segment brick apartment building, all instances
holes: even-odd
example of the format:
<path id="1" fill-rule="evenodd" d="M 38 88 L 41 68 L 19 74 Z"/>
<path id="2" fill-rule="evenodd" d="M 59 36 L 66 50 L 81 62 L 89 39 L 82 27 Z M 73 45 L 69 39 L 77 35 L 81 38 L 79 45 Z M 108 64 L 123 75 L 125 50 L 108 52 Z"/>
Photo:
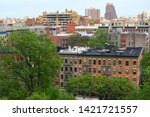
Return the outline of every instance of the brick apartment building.
<path id="1" fill-rule="evenodd" d="M 109 47 L 109 46 L 102 49 L 95 49 L 81 48 L 75 47 L 72 49 L 70 48 L 66 50 L 62 50 L 61 49 L 60 54 L 62 57 L 63 61 L 59 79 L 60 83 L 60 87 L 63 88 L 64 84 L 64 83 L 68 78 L 73 76 L 75 77 L 79 75 L 83 75 L 88 73 L 94 76 L 102 76 L 102 75 L 106 76 L 110 78 L 114 78 L 116 77 L 121 78 L 125 78 L 136 83 L 138 85 L 139 85 L 140 79 L 140 71 L 139 64 L 142 58 L 143 49 L 140 47 L 135 48 L 129 47 L 124 50 L 119 50 L 114 47 Z"/>
<path id="2" fill-rule="evenodd" d="M 64 48 L 68 47 L 69 45 L 68 46 L 69 42 L 68 40 L 70 35 L 66 35 L 68 34 L 64 35 L 60 34 L 56 36 L 51 36 L 52 40 L 52 42 L 54 42 L 55 43 L 57 47 Z"/>

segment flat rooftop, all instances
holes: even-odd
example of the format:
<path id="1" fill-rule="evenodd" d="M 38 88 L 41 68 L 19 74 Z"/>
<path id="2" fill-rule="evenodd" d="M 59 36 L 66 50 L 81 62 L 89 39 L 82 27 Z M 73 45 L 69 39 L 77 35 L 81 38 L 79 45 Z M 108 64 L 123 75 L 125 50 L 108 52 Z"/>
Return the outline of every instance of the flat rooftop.
<path id="1" fill-rule="evenodd" d="M 119 49 L 114 46 L 107 46 L 104 48 L 95 48 L 87 49 L 87 48 L 81 51 L 79 48 L 80 52 L 73 52 L 68 50 L 66 51 L 61 50 L 60 55 L 79 56 L 90 56 L 105 57 L 119 57 L 117 58 L 122 57 L 131 57 L 138 58 L 141 54 L 143 52 L 143 48 L 141 47 L 128 47 L 124 49 Z M 76 50 L 78 50 L 77 48 Z"/>

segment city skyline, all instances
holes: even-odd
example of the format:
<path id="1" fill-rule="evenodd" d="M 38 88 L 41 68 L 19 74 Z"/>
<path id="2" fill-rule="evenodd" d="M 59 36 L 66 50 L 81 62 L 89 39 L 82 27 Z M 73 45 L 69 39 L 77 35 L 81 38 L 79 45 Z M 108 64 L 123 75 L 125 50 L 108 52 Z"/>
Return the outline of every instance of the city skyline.
<path id="1" fill-rule="evenodd" d="M 118 17 L 123 16 L 130 17 L 134 17 L 138 15 L 140 13 L 144 11 L 148 11 L 148 13 L 150 13 L 150 9 L 149 7 L 150 1 L 147 1 L 149 0 L 143 2 L 143 1 L 132 0 L 132 2 L 129 0 L 120 0 L 122 1 L 114 0 L 78 0 L 74 1 L 58 0 L 31 0 L 24 0 L 20 1 L 16 0 L 4 0 L 6 1 L 1 1 L 0 6 L 1 7 L 0 14 L 0 18 L 15 17 L 15 18 L 32 17 L 37 17 L 42 14 L 42 12 L 46 11 L 47 12 L 54 12 L 58 11 L 62 12 L 66 9 L 70 10 L 74 10 L 78 12 L 79 15 L 85 15 L 85 9 L 92 7 L 93 8 L 100 9 L 101 11 L 101 16 L 104 17 L 105 11 L 105 7 L 107 2 L 113 3 L 114 7 L 115 5 L 116 12 Z"/>

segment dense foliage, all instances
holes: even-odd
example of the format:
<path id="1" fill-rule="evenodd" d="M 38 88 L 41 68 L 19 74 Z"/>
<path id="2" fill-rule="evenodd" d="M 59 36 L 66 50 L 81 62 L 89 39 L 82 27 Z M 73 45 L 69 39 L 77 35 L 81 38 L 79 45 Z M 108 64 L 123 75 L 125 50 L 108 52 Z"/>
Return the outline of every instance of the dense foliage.
<path id="1" fill-rule="evenodd" d="M 33 97 L 37 96 L 41 94 L 47 96 L 48 92 L 53 91 L 54 89 L 53 83 L 54 83 L 55 78 L 57 78 L 61 65 L 61 58 L 60 58 L 55 45 L 48 36 L 44 35 L 37 35 L 29 31 L 21 31 L 17 32 L 13 32 L 9 37 L 7 40 L 1 40 L 1 47 L 4 48 L 9 48 L 7 52 L 6 49 L 1 49 L 3 50 L 2 54 L 2 58 L 0 62 L 0 98 L 13 99 L 25 99 L 29 97 L 31 97 L 28 99 L 34 99 Z M 57 93 L 60 93 L 60 90 L 56 90 Z M 65 96 L 64 92 L 60 94 Z M 52 98 L 48 97 L 45 99 L 50 99 Z"/>
<path id="2" fill-rule="evenodd" d="M 141 75 L 143 80 L 141 80 L 145 82 L 142 82 L 142 83 L 137 92 L 133 93 L 133 94 L 126 97 L 125 98 L 125 99 L 129 99 L 136 100 L 134 99 L 139 100 L 150 100 L 150 53 L 145 53 L 141 62 L 140 67 L 141 67 L 142 75 Z"/>
<path id="3" fill-rule="evenodd" d="M 88 42 L 88 46 L 90 47 L 94 47 L 98 48 L 102 47 L 107 43 L 108 44 L 112 44 L 112 43 L 109 37 L 108 32 L 107 30 L 103 29 L 99 29 L 95 32 L 94 36 L 91 37 Z"/>
<path id="4" fill-rule="evenodd" d="M 142 60 L 140 66 L 141 66 L 142 74 L 144 75 L 142 75 L 145 81 L 146 80 L 150 77 L 150 51 L 149 53 L 145 53 Z"/>
<path id="5" fill-rule="evenodd" d="M 106 43 L 108 44 L 112 44 L 112 42 L 109 37 L 108 32 L 107 30 L 103 29 L 98 29 L 92 37 L 87 37 L 79 36 L 81 35 L 77 33 L 69 38 L 69 45 L 73 47 L 74 46 L 84 47 L 86 46 L 90 47 L 99 48 L 103 47 Z"/>
<path id="6" fill-rule="evenodd" d="M 87 46 L 87 45 L 89 38 L 90 37 L 84 37 L 79 35 L 81 34 L 76 33 L 75 34 L 69 37 L 69 44 L 71 47 L 76 46 L 83 47 Z"/>
<path id="7" fill-rule="evenodd" d="M 73 93 L 75 96 L 80 95 L 93 97 L 91 96 L 95 96 L 100 98 L 98 99 L 106 99 L 104 100 L 111 99 L 122 99 L 122 98 L 131 94 L 135 92 L 136 92 L 136 88 L 134 84 L 133 84 L 129 81 L 125 79 L 116 78 L 114 79 L 109 79 L 106 77 L 97 77 L 93 76 L 93 77 L 89 75 L 84 75 L 86 76 L 73 77 L 68 80 L 65 85 L 65 87 L 67 91 Z"/>

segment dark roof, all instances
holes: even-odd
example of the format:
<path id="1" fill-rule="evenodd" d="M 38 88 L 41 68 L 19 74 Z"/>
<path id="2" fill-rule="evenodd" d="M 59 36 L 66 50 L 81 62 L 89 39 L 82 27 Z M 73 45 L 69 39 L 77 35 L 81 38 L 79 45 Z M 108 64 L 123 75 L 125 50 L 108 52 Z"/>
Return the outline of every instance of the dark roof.
<path id="1" fill-rule="evenodd" d="M 15 30 L 10 30 L 0 31 L 0 34 L 6 34 L 11 33 L 16 31 L 20 31 L 29 30 L 27 29 L 19 29 Z"/>
<path id="2" fill-rule="evenodd" d="M 105 48 L 101 49 L 103 48 L 99 49 L 95 48 L 96 49 L 88 49 L 88 50 L 81 53 L 76 54 L 74 53 L 61 53 L 61 55 L 67 55 L 71 56 L 69 55 L 85 56 L 90 56 L 105 57 L 117 57 L 117 58 L 121 57 L 138 58 L 142 52 L 143 48 L 142 50 L 142 47 L 128 47 L 124 50 L 120 50 L 115 48 L 111 49 L 112 48 L 107 49 L 109 48 L 105 49 L 107 48 L 103 49 Z"/>
<path id="3" fill-rule="evenodd" d="M 125 48 L 127 49 L 123 51 L 121 50 L 110 49 L 100 50 L 99 49 L 95 50 L 92 49 L 82 53 L 84 55 L 96 55 L 99 56 L 97 55 L 102 56 L 106 56 L 110 57 L 108 56 L 122 57 L 139 57 L 140 54 L 142 50 L 142 47 L 133 48 L 131 47 L 127 47 L 129 48 Z"/>
<path id="4" fill-rule="evenodd" d="M 112 28 L 150 28 L 150 26 L 148 25 L 146 26 L 112 26 Z M 99 28 L 109 28 L 109 26 L 99 26 Z"/>

